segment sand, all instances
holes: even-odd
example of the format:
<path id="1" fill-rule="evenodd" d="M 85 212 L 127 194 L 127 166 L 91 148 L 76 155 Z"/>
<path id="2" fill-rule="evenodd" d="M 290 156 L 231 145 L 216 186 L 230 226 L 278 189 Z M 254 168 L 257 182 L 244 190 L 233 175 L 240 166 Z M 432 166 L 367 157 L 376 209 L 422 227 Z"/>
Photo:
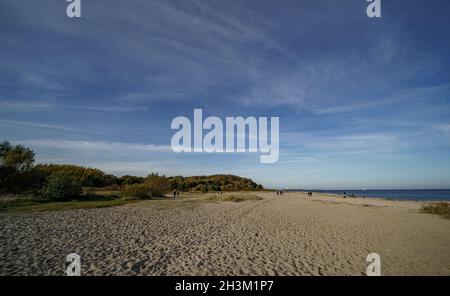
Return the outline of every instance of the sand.
<path id="1" fill-rule="evenodd" d="M 374 252 L 380 254 L 382 275 L 450 275 L 450 221 L 438 216 L 419 212 L 421 202 L 390 201 L 379 199 L 347 198 L 316 194 L 312 198 L 303 193 L 289 193 L 280 198 L 274 193 L 256 193 L 262 200 L 239 202 L 207 202 L 192 198 L 164 201 L 147 201 L 118 207 L 84 210 L 33 213 L 16 215 L 0 213 L 0 275 L 64 275 L 66 254 L 74 252 L 81 256 L 81 275 L 364 275 L 367 264 L 365 260 L 368 254 Z"/>

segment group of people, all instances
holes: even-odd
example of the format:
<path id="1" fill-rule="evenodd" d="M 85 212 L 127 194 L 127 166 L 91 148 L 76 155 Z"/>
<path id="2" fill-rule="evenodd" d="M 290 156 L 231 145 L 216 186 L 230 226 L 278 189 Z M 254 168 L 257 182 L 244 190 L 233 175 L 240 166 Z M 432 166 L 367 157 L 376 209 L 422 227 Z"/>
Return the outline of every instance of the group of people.
<path id="1" fill-rule="evenodd" d="M 280 190 L 278 190 L 276 191 L 277 195 L 278 195 L 282 196 L 284 193 L 284 191 Z"/>
<path id="2" fill-rule="evenodd" d="M 352 197 L 352 198 L 356 196 L 352 193 L 348 195 L 346 194 L 348 193 L 344 192 L 343 198 Z"/>
<path id="3" fill-rule="evenodd" d="M 174 191 L 173 194 L 173 198 L 176 198 L 180 196 L 180 192 L 178 191 Z"/>
<path id="4" fill-rule="evenodd" d="M 312 192 L 308 192 L 307 195 L 311 197 L 312 197 Z"/>

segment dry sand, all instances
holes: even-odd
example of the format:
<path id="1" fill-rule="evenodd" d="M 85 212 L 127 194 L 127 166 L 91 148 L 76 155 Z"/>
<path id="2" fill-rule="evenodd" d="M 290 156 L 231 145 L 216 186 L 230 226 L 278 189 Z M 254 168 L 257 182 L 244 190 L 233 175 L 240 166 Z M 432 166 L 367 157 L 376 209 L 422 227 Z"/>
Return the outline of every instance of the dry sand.
<path id="1" fill-rule="evenodd" d="M 421 204 L 417 202 L 390 201 L 379 199 L 347 198 L 315 194 L 312 198 L 303 193 L 289 193 L 280 198 L 273 193 L 254 193 L 264 198 L 258 201 L 232 202 L 206 202 L 192 198 L 164 201 L 148 201 L 112 208 L 36 213 L 18 215 L 0 214 L 0 275 L 64 275 L 64 260 L 68 253 L 76 252 L 81 255 L 81 275 L 364 275 L 367 264 L 365 260 L 369 253 L 375 252 L 381 255 L 383 275 L 450 275 L 450 221 L 440 217 L 419 212 Z"/>

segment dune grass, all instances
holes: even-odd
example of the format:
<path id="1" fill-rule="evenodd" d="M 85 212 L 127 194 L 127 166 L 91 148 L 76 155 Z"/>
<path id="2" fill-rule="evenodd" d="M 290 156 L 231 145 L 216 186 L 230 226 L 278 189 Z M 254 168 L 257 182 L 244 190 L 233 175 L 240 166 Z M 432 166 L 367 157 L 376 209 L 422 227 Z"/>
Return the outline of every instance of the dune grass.
<path id="1" fill-rule="evenodd" d="M 95 191 L 96 192 L 87 191 L 75 200 L 67 201 L 52 201 L 44 199 L 40 197 L 30 195 L 4 196 L 0 196 L 0 212 L 4 213 L 19 214 L 24 214 L 34 212 L 54 211 L 84 209 L 89 209 L 111 207 L 140 202 L 141 206 L 153 206 L 162 209 L 193 208 L 206 201 L 221 202 L 227 201 L 230 202 L 240 202 L 254 200 L 262 200 L 259 196 L 247 194 L 235 194 L 215 195 L 204 197 L 204 194 L 185 194 L 181 199 L 161 198 L 151 200 L 144 200 L 136 198 L 122 197 L 118 197 L 117 192 L 103 191 L 105 192 Z"/>
<path id="2" fill-rule="evenodd" d="M 448 219 L 450 219 L 450 205 L 449 203 L 441 202 L 440 203 L 436 203 L 425 205 L 422 207 L 422 211 L 428 213 L 439 215 L 440 215 Z"/>
<path id="3" fill-rule="evenodd" d="M 222 201 L 239 202 L 253 200 L 261 200 L 262 198 L 258 196 L 254 195 L 214 195 L 207 198 L 206 199 L 206 200 L 211 201 Z"/>
<path id="4" fill-rule="evenodd" d="M 124 205 L 124 204 L 136 202 L 138 200 L 126 198 L 118 198 L 114 199 L 109 197 L 97 197 L 93 198 L 85 197 L 76 200 L 61 202 L 63 201 L 53 202 L 32 197 L 28 197 L 24 198 L 0 198 L 0 212 L 9 213 L 24 213 L 50 211 L 66 210 L 83 209 L 89 209 Z"/>

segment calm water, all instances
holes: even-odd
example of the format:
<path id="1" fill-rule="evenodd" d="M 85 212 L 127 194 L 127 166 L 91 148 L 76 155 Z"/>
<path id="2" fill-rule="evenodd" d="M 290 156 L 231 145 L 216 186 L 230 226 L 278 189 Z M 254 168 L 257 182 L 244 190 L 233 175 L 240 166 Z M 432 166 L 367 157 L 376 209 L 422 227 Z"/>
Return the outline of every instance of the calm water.
<path id="1" fill-rule="evenodd" d="M 438 201 L 443 200 L 450 201 L 450 189 L 419 189 L 411 190 L 405 189 L 403 190 L 312 190 L 315 192 L 331 193 L 340 195 L 344 195 L 344 191 L 348 195 L 353 194 L 356 196 L 370 197 L 375 198 L 382 198 L 400 200 L 409 200 Z M 304 191 L 303 189 L 298 191 Z"/>

